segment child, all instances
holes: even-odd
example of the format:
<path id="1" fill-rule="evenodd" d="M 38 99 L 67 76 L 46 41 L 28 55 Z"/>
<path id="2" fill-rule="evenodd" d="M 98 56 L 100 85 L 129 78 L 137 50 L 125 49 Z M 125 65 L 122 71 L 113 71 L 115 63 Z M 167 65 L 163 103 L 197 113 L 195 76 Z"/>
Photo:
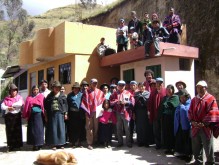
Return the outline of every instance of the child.
<path id="1" fill-rule="evenodd" d="M 111 148 L 110 147 L 112 136 L 112 132 L 113 124 L 116 124 L 116 118 L 115 114 L 110 107 L 110 103 L 109 100 L 104 100 L 103 105 L 103 109 L 102 111 L 103 113 L 101 117 L 99 117 L 99 141 L 100 143 L 104 143 L 105 147 Z"/>
<path id="2" fill-rule="evenodd" d="M 122 51 L 127 50 L 128 39 L 126 35 L 124 35 L 124 32 L 121 28 L 121 31 L 120 29 L 116 40 L 118 47 L 117 48 L 117 52 L 121 52 Z"/>

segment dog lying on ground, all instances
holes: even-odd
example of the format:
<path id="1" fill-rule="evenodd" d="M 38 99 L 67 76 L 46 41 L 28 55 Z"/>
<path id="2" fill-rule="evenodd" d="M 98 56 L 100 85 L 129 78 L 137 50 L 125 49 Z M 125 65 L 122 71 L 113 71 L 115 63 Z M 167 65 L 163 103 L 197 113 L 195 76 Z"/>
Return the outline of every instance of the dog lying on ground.
<path id="1" fill-rule="evenodd" d="M 36 161 L 38 163 L 36 164 L 49 165 L 75 165 L 77 164 L 77 160 L 76 159 L 72 153 L 68 153 L 64 151 L 58 151 L 60 152 L 52 153 L 43 153 L 39 154 L 39 155 Z"/>

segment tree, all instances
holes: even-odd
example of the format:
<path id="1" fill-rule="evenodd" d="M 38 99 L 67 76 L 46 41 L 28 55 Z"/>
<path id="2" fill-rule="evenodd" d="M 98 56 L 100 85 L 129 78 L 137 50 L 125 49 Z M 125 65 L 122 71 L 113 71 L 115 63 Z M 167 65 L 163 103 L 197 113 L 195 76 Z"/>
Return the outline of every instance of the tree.
<path id="1" fill-rule="evenodd" d="M 24 39 L 28 38 L 32 31 L 36 23 L 32 22 L 28 22 L 27 11 L 22 8 L 23 2 L 22 4 L 22 0 L 0 0 L 0 5 L 1 9 L 0 14 L 1 21 L 3 26 L 0 27 L 0 36 L 2 36 L 2 41 L 0 41 L 0 55 L 1 55 L 0 59 L 2 64 L 4 64 L 3 68 L 12 63 L 17 63 L 18 61 L 18 51 L 19 45 Z"/>
<path id="2" fill-rule="evenodd" d="M 82 5 L 86 8 L 91 8 L 95 7 L 97 3 L 96 4 L 96 0 L 80 0 Z"/>

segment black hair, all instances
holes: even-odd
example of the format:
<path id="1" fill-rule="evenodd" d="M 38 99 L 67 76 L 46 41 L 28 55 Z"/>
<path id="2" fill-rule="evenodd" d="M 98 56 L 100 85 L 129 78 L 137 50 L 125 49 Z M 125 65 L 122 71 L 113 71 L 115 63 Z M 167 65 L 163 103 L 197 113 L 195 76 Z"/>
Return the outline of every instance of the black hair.
<path id="1" fill-rule="evenodd" d="M 108 103 L 110 108 L 110 101 L 107 99 L 106 98 L 103 102 L 102 106 L 103 110 L 104 108 L 105 103 Z"/>
<path id="2" fill-rule="evenodd" d="M 174 86 L 171 84 L 167 86 L 166 89 L 171 89 L 172 90 L 172 94 L 176 93 L 175 92 Z"/>
<path id="3" fill-rule="evenodd" d="M 154 77 L 154 73 L 151 69 L 147 69 L 149 70 L 146 70 L 144 73 L 145 78 L 147 74 L 150 73 L 152 75 L 152 79 Z"/>

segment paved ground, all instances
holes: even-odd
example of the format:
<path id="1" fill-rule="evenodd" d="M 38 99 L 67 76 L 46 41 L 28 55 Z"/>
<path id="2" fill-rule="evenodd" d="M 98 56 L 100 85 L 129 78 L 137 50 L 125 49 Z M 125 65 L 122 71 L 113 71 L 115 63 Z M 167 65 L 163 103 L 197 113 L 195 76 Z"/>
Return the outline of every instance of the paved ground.
<path id="1" fill-rule="evenodd" d="M 102 148 L 96 148 L 93 150 L 89 150 L 85 148 L 79 148 L 73 149 L 68 146 L 63 150 L 73 153 L 77 159 L 79 165 L 85 165 L 89 164 L 94 165 L 104 165 L 102 164 L 109 165 L 107 164 L 119 165 L 123 164 L 128 165 L 136 165 L 157 164 L 162 165 L 171 164 L 178 165 L 185 164 L 185 162 L 173 156 L 169 155 L 165 155 L 163 150 L 155 150 L 154 146 L 149 147 L 151 148 L 139 147 L 135 145 L 131 148 L 123 147 L 119 149 L 115 147 L 116 143 L 117 142 L 113 142 L 113 147 L 108 149 Z M 24 143 L 24 146 L 20 151 L 16 151 L 7 153 L 6 146 L 6 141 L 4 121 L 1 117 L 0 120 L 0 165 L 33 165 L 39 153 L 51 153 L 55 152 L 50 149 L 45 147 L 45 148 L 39 151 L 32 151 L 32 146 L 29 146 Z M 23 124 L 23 139 L 25 143 L 26 140 L 26 124 Z M 217 155 L 219 151 L 219 141 L 215 139 L 215 149 Z"/>

